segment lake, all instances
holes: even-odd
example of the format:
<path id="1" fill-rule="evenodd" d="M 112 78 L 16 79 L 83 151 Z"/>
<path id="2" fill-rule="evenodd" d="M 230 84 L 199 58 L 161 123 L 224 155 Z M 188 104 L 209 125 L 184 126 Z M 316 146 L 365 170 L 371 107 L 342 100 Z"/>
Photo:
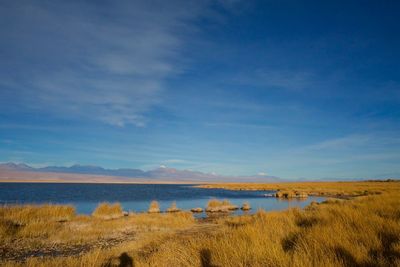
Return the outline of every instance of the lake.
<path id="1" fill-rule="evenodd" d="M 314 200 L 319 202 L 325 199 L 320 197 L 310 197 L 304 200 L 284 200 L 271 197 L 265 197 L 264 194 L 272 193 L 275 191 L 235 191 L 220 189 L 208 189 L 196 188 L 191 185 L 149 184 L 85 184 L 41 183 L 0 183 L 0 204 L 41 204 L 45 203 L 62 204 L 71 204 L 76 207 L 77 213 L 84 214 L 91 214 L 99 202 L 120 202 L 125 210 L 129 211 L 140 212 L 146 211 L 151 201 L 156 199 L 160 204 L 161 210 L 166 210 L 174 200 L 179 208 L 186 210 L 197 207 L 206 207 L 208 200 L 214 198 L 230 200 L 234 204 L 240 206 L 246 201 L 249 202 L 252 208 L 251 212 L 255 212 L 259 209 L 263 209 L 267 211 L 276 210 L 282 210 L 291 207 L 304 207 Z M 205 213 L 195 214 L 196 217 L 205 217 Z M 237 215 L 242 214 L 241 209 L 232 213 Z"/>

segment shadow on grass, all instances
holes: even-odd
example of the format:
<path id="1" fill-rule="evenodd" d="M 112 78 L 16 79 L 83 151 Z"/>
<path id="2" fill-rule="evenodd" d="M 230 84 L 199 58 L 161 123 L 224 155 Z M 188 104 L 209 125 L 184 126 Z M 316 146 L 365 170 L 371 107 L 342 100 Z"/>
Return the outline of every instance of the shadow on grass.
<path id="1" fill-rule="evenodd" d="M 293 233 L 289 233 L 287 237 L 283 239 L 281 243 L 282 243 L 282 247 L 285 252 L 290 252 L 294 250 L 297 243 L 300 237 L 300 233 L 296 232 L 291 232 Z"/>
<path id="2" fill-rule="evenodd" d="M 131 257 L 125 252 L 124 252 L 117 258 L 111 259 L 106 265 L 105 263 L 105 267 L 134 267 L 135 265 L 132 257 Z"/>
<path id="3" fill-rule="evenodd" d="M 381 240 L 382 247 L 381 249 L 377 249 L 371 250 L 369 252 L 370 257 L 375 260 L 382 259 L 389 265 L 395 265 L 396 261 L 400 259 L 400 253 L 394 249 L 394 245 L 399 242 L 400 242 L 400 239 L 399 234 L 389 232 L 385 231 L 381 231 L 379 234 L 380 242 Z"/>
<path id="4" fill-rule="evenodd" d="M 344 266 L 349 267 L 356 267 L 367 266 L 363 264 L 359 264 L 352 254 L 348 251 L 342 247 L 336 247 L 335 249 L 335 253 L 337 257 L 338 258 L 342 261 Z"/>
<path id="5" fill-rule="evenodd" d="M 119 258 L 120 262 L 119 267 L 134 267 L 133 258 L 128 255 L 127 253 L 122 253 Z"/>
<path id="6" fill-rule="evenodd" d="M 202 249 L 200 252 L 201 267 L 218 267 L 217 265 L 213 265 L 212 263 L 212 259 L 211 252 L 209 249 Z"/>

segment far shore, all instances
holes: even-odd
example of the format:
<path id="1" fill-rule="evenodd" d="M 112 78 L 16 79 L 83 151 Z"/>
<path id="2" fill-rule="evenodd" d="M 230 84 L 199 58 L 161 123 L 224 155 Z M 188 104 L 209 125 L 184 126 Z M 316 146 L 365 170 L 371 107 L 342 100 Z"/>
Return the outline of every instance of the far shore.
<path id="1" fill-rule="evenodd" d="M 10 180 L 4 179 L 0 179 L 0 183 L 57 183 L 64 184 L 62 183 L 77 184 L 172 184 L 170 185 L 177 184 L 177 185 L 184 184 L 197 185 L 206 184 L 210 184 L 210 182 L 205 182 L 177 181 L 94 181 L 86 180 L 80 181 L 58 180 L 24 180 L 20 179 L 16 180 L 14 179 Z M 217 182 L 220 183 L 222 182 Z"/>
<path id="2" fill-rule="evenodd" d="M 68 183 L 91 184 L 198 184 L 223 183 L 223 181 L 203 181 L 181 180 L 157 180 L 141 178 L 129 177 L 111 176 L 87 174 L 62 173 L 50 172 L 35 172 L 13 171 L 0 171 L 0 183 Z"/>

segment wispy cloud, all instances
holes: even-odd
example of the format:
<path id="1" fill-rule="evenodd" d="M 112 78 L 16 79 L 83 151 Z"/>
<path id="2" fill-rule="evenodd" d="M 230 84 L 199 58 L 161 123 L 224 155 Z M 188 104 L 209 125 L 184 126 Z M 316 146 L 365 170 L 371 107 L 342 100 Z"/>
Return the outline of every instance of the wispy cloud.
<path id="1" fill-rule="evenodd" d="M 178 50 L 182 45 L 184 33 L 190 31 L 190 21 L 199 15 L 202 6 L 193 2 L 160 2 L 152 5 L 146 1 L 118 1 L 104 7 L 101 3 L 75 2 L 51 2 L 11 1 L 0 6 L 0 23 L 8 26 L 2 30 L 2 48 L 6 55 L 2 63 L 2 68 L 10 70 L 0 76 L 14 100 L 26 108 L 68 117 L 99 120 L 111 124 L 121 126 L 128 124 L 142 126 L 146 124 L 146 114 L 153 105 L 161 101 L 161 95 L 164 88 L 163 83 L 165 78 L 180 71 Z M 11 69 L 14 75 L 7 75 Z"/>
<path id="2" fill-rule="evenodd" d="M 188 163 L 188 161 L 181 159 L 168 159 L 164 161 L 162 162 L 167 164 L 170 163 Z"/>
<path id="3" fill-rule="evenodd" d="M 302 149 L 310 151 L 321 150 L 333 150 L 342 149 L 344 148 L 349 149 L 366 145 L 372 139 L 372 135 L 362 134 L 353 134 L 355 135 L 350 135 L 338 138 L 334 138 L 317 143 L 313 144 Z"/>
<path id="4" fill-rule="evenodd" d="M 278 70 L 264 69 L 257 69 L 252 72 L 239 73 L 234 80 L 235 83 L 247 84 L 258 87 L 277 88 L 296 91 L 302 90 L 315 85 L 318 81 L 315 74 L 309 71 L 301 71 L 282 69 Z"/>
<path id="5" fill-rule="evenodd" d="M 204 124 L 206 125 L 204 126 L 213 127 L 223 127 L 242 128 L 263 129 L 274 129 L 277 128 L 271 125 L 266 125 L 249 123 L 245 123 L 227 122 L 208 122 Z"/>

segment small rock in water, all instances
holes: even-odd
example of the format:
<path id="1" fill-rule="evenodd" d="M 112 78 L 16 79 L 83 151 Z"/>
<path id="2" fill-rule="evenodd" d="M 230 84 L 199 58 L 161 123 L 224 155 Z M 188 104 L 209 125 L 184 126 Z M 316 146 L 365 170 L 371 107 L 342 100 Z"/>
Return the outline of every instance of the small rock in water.
<path id="1" fill-rule="evenodd" d="M 192 207 L 191 212 L 199 213 L 203 212 L 203 208 L 198 207 L 197 208 L 193 208 Z"/>

